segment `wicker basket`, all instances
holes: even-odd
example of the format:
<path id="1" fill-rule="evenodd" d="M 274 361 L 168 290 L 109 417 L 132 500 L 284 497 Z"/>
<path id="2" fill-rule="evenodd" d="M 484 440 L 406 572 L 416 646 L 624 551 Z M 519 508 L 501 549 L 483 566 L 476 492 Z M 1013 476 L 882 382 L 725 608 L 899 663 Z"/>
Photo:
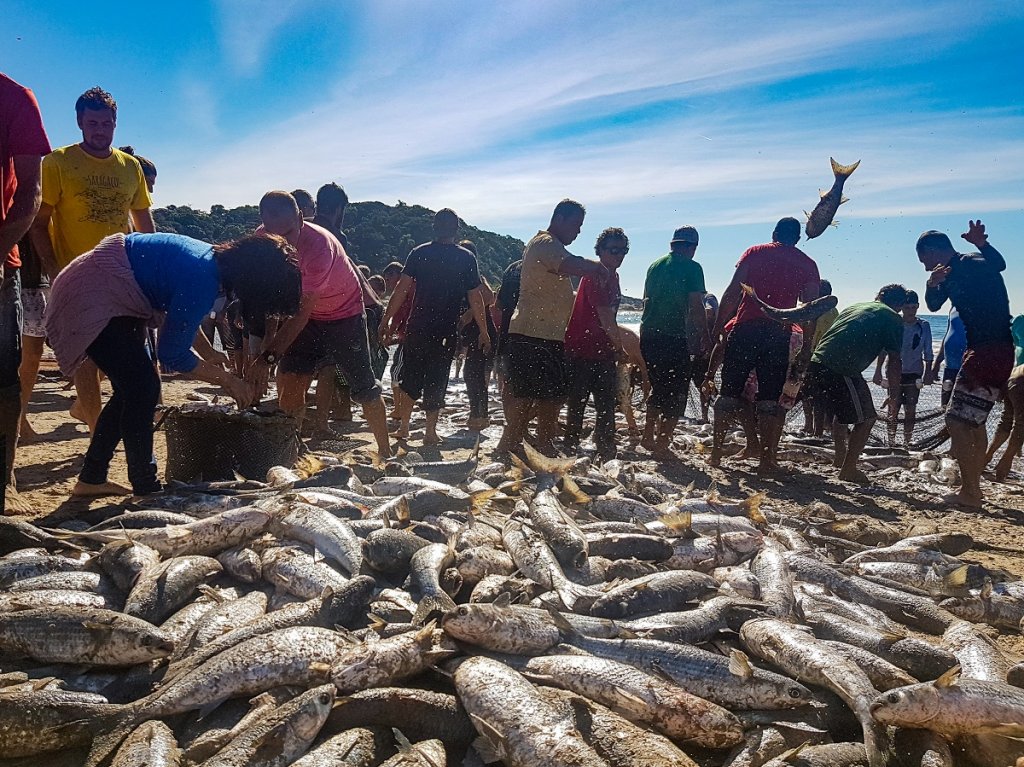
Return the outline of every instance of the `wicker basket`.
<path id="1" fill-rule="evenodd" d="M 264 480 L 269 468 L 276 465 L 292 466 L 298 454 L 299 440 L 296 419 L 279 411 L 268 413 L 253 411 L 238 412 L 215 406 L 195 406 L 169 409 L 165 417 L 167 452 L 166 479 L 186 482 L 229 480 L 239 475 L 247 479 Z"/>

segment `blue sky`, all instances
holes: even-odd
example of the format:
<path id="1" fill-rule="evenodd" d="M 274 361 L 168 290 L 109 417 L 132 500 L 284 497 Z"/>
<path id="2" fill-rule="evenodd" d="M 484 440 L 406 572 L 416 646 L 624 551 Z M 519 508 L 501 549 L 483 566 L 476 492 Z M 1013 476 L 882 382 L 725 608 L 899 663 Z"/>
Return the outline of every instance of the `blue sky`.
<path id="1" fill-rule="evenodd" d="M 844 304 L 870 298 L 882 283 L 898 281 L 922 290 L 925 278 L 912 247 L 922 229 L 941 228 L 956 240 L 970 218 L 981 217 L 1010 264 L 1006 276 L 1014 311 L 1024 311 L 1024 59 L 1024 2 L 810 2 L 458 2 L 273 0 L 120 4 L 5 1 L 0 37 L 0 70 L 35 90 L 54 146 L 78 141 L 72 104 L 81 91 L 100 83 L 120 103 L 116 143 L 130 143 L 159 165 L 156 203 L 200 206 L 252 204 L 269 188 L 316 188 L 329 179 L 343 184 L 353 199 L 452 207 L 473 224 L 526 239 L 545 225 L 553 203 L 566 196 L 582 200 L 590 212 L 573 251 L 587 256 L 601 228 L 622 225 L 633 242 L 621 274 L 625 291 L 638 296 L 648 263 L 666 251 L 672 228 L 685 223 L 698 226 L 708 289 L 720 294 L 745 247 L 768 240 L 775 220 L 811 209 L 832 180 L 828 157 L 862 164 L 848 183 L 838 226 L 804 246 Z"/>

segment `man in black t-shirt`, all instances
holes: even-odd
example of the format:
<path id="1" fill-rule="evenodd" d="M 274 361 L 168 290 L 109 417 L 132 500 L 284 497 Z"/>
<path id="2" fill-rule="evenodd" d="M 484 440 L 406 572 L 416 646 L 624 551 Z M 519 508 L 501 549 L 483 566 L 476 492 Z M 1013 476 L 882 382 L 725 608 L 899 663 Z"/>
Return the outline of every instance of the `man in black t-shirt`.
<path id="1" fill-rule="evenodd" d="M 415 294 L 403 346 L 403 361 L 399 381 L 397 409 L 401 424 L 395 436 L 401 440 L 409 437 L 409 423 L 414 403 L 422 396 L 426 414 L 425 445 L 437 445 L 440 441 L 436 431 L 437 418 L 444 403 L 452 360 L 457 347 L 458 323 L 464 300 L 468 302 L 479 331 L 481 347 L 489 351 L 491 341 L 486 322 L 484 302 L 481 295 L 478 263 L 472 253 L 456 244 L 459 226 L 458 215 L 450 209 L 442 209 L 435 214 L 433 222 L 434 240 L 418 246 L 411 251 L 381 323 L 379 336 L 386 345 L 393 331 L 392 321 L 414 284 Z"/>
<path id="2" fill-rule="evenodd" d="M 933 230 L 920 235 L 916 247 L 918 258 L 929 273 L 925 298 L 929 311 L 938 312 L 948 299 L 957 310 L 965 328 L 967 346 L 946 413 L 946 423 L 951 437 L 952 451 L 960 466 L 962 485 L 960 491 L 946 499 L 953 504 L 980 509 L 983 499 L 980 484 L 987 448 L 986 420 L 1008 379 L 1014 363 L 1014 349 L 1010 327 L 1011 318 L 1007 292 L 1001 273 L 1006 265 L 1002 255 L 989 243 L 981 220 L 969 222 L 969 229 L 961 237 L 978 248 L 979 252 L 963 254 L 956 251 L 947 235 Z"/>

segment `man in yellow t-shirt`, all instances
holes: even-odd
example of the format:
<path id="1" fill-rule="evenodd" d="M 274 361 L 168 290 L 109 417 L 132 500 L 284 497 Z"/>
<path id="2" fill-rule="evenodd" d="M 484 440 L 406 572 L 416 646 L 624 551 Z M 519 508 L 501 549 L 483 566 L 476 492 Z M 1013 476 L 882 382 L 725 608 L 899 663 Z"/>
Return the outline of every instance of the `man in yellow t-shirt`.
<path id="1" fill-rule="evenodd" d="M 519 300 L 510 322 L 508 338 L 503 347 L 508 361 L 508 380 L 502 397 L 506 424 L 496 452 L 508 452 L 520 448 L 531 414 L 536 413 L 538 448 L 545 452 L 552 452 L 558 414 L 567 393 L 567 375 L 564 353 L 564 337 L 575 300 L 570 276 L 605 279 L 609 271 L 601 263 L 572 255 L 565 249 L 580 234 L 586 211 L 578 201 L 565 199 L 556 206 L 547 230 L 539 231 L 524 249 Z"/>
<path id="2" fill-rule="evenodd" d="M 31 230 L 32 243 L 43 267 L 52 278 L 73 259 L 95 247 L 103 238 L 116 233 L 130 231 L 129 216 L 135 231 L 150 233 L 156 230 L 150 209 L 152 202 L 140 164 L 134 157 L 112 147 L 117 111 L 116 103 L 111 95 L 98 86 L 80 95 L 75 106 L 78 125 L 82 132 L 81 143 L 59 148 L 44 158 L 42 165 L 42 203 Z M 72 415 L 86 423 L 93 430 L 100 411 L 99 373 L 94 365 L 88 361 L 79 368 L 74 379 L 79 398 L 72 407 Z"/>

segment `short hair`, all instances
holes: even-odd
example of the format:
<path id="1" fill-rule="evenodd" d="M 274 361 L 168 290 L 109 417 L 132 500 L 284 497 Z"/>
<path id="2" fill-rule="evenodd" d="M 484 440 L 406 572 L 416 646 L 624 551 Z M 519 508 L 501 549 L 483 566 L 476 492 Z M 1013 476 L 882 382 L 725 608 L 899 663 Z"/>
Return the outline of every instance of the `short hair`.
<path id="1" fill-rule="evenodd" d="M 919 252 L 923 250 L 944 251 L 954 250 L 952 244 L 948 236 L 944 233 L 934 230 L 930 230 L 921 234 L 918 239 L 916 245 L 916 250 Z"/>
<path id="2" fill-rule="evenodd" d="M 301 278 L 298 266 L 293 259 L 295 250 L 284 238 L 266 233 L 257 233 L 226 243 L 214 246 L 214 254 L 225 288 L 240 300 L 242 317 L 249 326 L 260 327 L 266 316 L 292 316 L 298 312 L 301 289 Z"/>
<path id="3" fill-rule="evenodd" d="M 403 264 L 397 261 L 393 261 L 386 265 L 382 271 L 382 275 L 387 276 L 387 275 L 396 273 L 401 274 L 404 268 Z"/>
<path id="4" fill-rule="evenodd" d="M 601 250 L 609 240 L 623 240 L 628 251 L 629 241 L 628 237 L 623 229 L 618 227 L 609 227 L 602 231 L 597 238 L 595 245 L 595 253 L 599 255 Z"/>
<path id="5" fill-rule="evenodd" d="M 459 225 L 459 218 L 456 212 L 449 208 L 442 208 L 435 213 L 433 218 L 432 225 L 436 234 L 453 235 L 458 231 Z"/>
<path id="6" fill-rule="evenodd" d="M 80 120 L 85 110 L 92 110 L 97 111 L 106 109 L 110 109 L 116 122 L 117 106 L 116 102 L 110 93 L 98 86 L 96 86 L 84 92 L 76 101 L 75 108 L 78 119 Z"/>
<path id="7" fill-rule="evenodd" d="M 784 217 L 778 221 L 773 232 L 773 237 L 777 242 L 787 245 L 795 245 L 800 239 L 802 227 L 800 223 L 796 218 L 790 217 Z"/>
<path id="8" fill-rule="evenodd" d="M 381 275 L 373 275 L 366 280 L 370 286 L 379 297 L 386 291 L 386 283 L 384 279 Z"/>
<path id="9" fill-rule="evenodd" d="M 136 154 L 133 146 L 129 145 L 118 148 L 119 150 L 134 157 L 139 163 L 142 168 L 144 176 L 154 176 L 158 175 L 156 166 L 152 161 L 142 156 Z"/>
<path id="10" fill-rule="evenodd" d="M 906 303 L 907 295 L 907 290 L 902 284 L 887 284 L 880 289 L 875 299 L 891 307 L 898 307 L 902 306 Z"/>
<path id="11" fill-rule="evenodd" d="M 833 289 L 830 281 L 826 279 L 821 279 L 820 282 L 819 297 L 823 297 L 827 296 L 832 295 Z"/>
<path id="12" fill-rule="evenodd" d="M 330 182 L 320 187 L 317 193 L 316 200 L 316 207 L 318 211 L 325 214 L 339 210 L 344 210 L 349 203 L 349 199 L 343 187 L 334 182 Z"/>
<path id="13" fill-rule="evenodd" d="M 372 275 L 372 271 L 369 266 L 364 264 L 360 264 L 356 266 L 358 270 L 366 280 L 369 280 Z"/>
<path id="14" fill-rule="evenodd" d="M 560 201 L 556 206 L 552 214 L 552 218 L 560 218 L 564 219 L 576 216 L 585 216 L 586 210 L 582 203 L 568 198 Z"/>
<path id="15" fill-rule="evenodd" d="M 478 255 L 477 247 L 473 241 L 468 239 L 463 239 L 457 244 L 461 247 L 471 252 L 474 256 Z"/>
<path id="16" fill-rule="evenodd" d="M 904 305 L 919 305 L 920 302 L 918 294 L 912 290 L 907 290 Z"/>
<path id="17" fill-rule="evenodd" d="M 295 199 L 290 193 L 279 190 L 275 190 L 266 193 L 261 199 L 259 203 L 259 210 L 261 218 L 268 217 L 282 217 L 289 214 L 300 214 L 300 210 Z"/>
<path id="18" fill-rule="evenodd" d="M 303 189 L 296 189 L 290 193 L 295 200 L 301 212 L 305 208 L 315 210 L 316 206 L 312 195 L 307 191 Z"/>

